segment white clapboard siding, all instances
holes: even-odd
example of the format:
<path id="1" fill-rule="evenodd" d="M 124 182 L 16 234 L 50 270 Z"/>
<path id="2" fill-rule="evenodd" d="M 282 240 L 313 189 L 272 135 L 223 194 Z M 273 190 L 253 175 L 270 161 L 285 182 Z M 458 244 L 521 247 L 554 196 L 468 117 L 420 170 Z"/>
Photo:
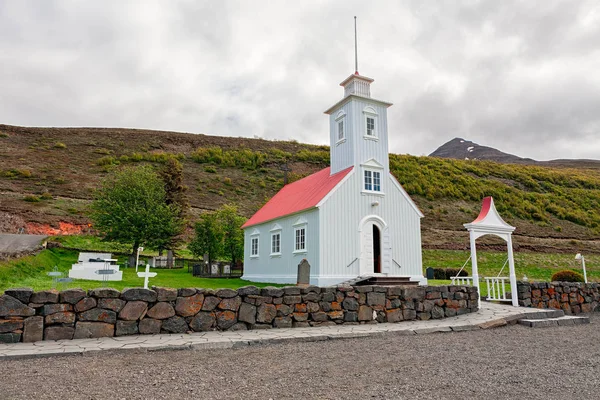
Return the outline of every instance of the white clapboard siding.
<path id="1" fill-rule="evenodd" d="M 262 224 L 249 227 L 245 229 L 244 263 L 244 274 L 242 279 L 258 282 L 285 283 L 297 283 L 297 265 L 305 258 L 311 266 L 311 276 L 319 274 L 318 256 L 319 252 L 319 214 L 317 208 L 311 210 L 299 213 Z M 294 253 L 294 224 L 302 218 L 306 220 L 306 253 Z M 276 223 L 281 227 L 281 256 L 271 256 L 271 230 Z M 259 233 L 259 257 L 250 257 L 251 236 L 257 229 Z"/>

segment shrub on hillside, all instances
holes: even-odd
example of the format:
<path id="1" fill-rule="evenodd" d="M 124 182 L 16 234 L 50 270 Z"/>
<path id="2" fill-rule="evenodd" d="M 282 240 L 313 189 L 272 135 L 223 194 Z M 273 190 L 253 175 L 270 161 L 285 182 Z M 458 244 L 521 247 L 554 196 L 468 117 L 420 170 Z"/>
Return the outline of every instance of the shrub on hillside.
<path id="1" fill-rule="evenodd" d="M 452 277 L 457 276 L 468 276 L 468 272 L 464 270 L 460 271 L 459 269 L 453 268 L 434 268 L 434 279 L 437 280 L 450 280 Z"/>
<path id="2" fill-rule="evenodd" d="M 67 148 L 66 144 L 65 144 L 61 142 L 57 142 L 54 144 L 54 148 L 60 149 L 64 149 Z"/>
<path id="3" fill-rule="evenodd" d="M 564 282 L 584 282 L 584 277 L 579 273 L 575 271 L 569 270 L 562 270 L 552 275 L 551 280 L 551 281 Z"/>
<path id="4" fill-rule="evenodd" d="M 38 196 L 34 195 L 26 195 L 23 199 L 24 201 L 29 202 L 40 202 L 40 198 Z"/>

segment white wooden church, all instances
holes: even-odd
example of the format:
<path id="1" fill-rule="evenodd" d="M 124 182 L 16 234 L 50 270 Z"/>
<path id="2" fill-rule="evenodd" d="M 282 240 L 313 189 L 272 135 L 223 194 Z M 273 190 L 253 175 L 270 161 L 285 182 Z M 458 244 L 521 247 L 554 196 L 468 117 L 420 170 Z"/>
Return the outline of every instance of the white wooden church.
<path id="1" fill-rule="evenodd" d="M 364 276 L 403 276 L 426 285 L 422 270 L 422 257 L 420 219 L 424 216 L 389 170 L 387 109 L 393 104 L 371 98 L 370 86 L 373 80 L 356 72 L 340 83 L 344 88 L 344 97 L 325 112 L 330 118 L 330 167 L 285 186 L 266 204 L 244 224 L 245 239 L 244 270 L 243 279 L 259 282 L 296 283 L 298 265 L 304 258 L 310 263 L 310 284 L 327 286 Z"/>

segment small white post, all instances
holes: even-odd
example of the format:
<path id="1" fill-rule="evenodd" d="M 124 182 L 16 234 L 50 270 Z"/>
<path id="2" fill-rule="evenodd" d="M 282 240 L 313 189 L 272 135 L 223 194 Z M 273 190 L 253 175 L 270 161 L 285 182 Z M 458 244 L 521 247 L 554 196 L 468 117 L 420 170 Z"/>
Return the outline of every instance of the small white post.
<path id="1" fill-rule="evenodd" d="M 511 292 L 512 304 L 515 308 L 519 306 L 518 301 L 518 294 L 516 276 L 514 262 L 513 250 L 512 239 L 512 235 L 507 233 L 507 246 L 509 267 L 509 271 L 510 275 L 509 276 L 511 288 Z"/>
<path id="2" fill-rule="evenodd" d="M 473 231 L 469 231 L 470 233 L 471 260 L 472 264 L 472 270 L 473 284 L 477 289 L 477 305 L 480 309 L 480 301 L 481 295 L 480 290 L 478 270 L 477 262 L 476 245 L 476 239 Z"/>
<path id="3" fill-rule="evenodd" d="M 145 249 L 142 247 L 138 247 L 136 254 L 136 264 L 135 269 L 136 267 L 136 273 L 138 272 L 139 258 L 139 254 Z"/>
<path id="4" fill-rule="evenodd" d="M 582 268 L 583 269 L 584 281 L 586 283 L 588 283 L 587 278 L 584 256 L 582 254 L 578 253 L 575 257 L 576 260 L 581 260 Z"/>

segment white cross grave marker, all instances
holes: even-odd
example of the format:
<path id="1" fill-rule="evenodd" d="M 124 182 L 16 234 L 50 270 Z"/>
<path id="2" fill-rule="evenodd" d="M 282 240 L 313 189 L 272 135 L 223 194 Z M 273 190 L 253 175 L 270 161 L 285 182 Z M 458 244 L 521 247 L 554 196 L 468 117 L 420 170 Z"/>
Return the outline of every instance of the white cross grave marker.
<path id="1" fill-rule="evenodd" d="M 144 288 L 147 289 L 148 289 L 148 284 L 149 278 L 152 278 L 156 276 L 158 274 L 155 272 L 149 272 L 149 264 L 147 264 L 146 267 L 146 271 L 144 272 L 139 272 L 137 273 L 138 277 L 143 277 L 144 279 Z"/>

